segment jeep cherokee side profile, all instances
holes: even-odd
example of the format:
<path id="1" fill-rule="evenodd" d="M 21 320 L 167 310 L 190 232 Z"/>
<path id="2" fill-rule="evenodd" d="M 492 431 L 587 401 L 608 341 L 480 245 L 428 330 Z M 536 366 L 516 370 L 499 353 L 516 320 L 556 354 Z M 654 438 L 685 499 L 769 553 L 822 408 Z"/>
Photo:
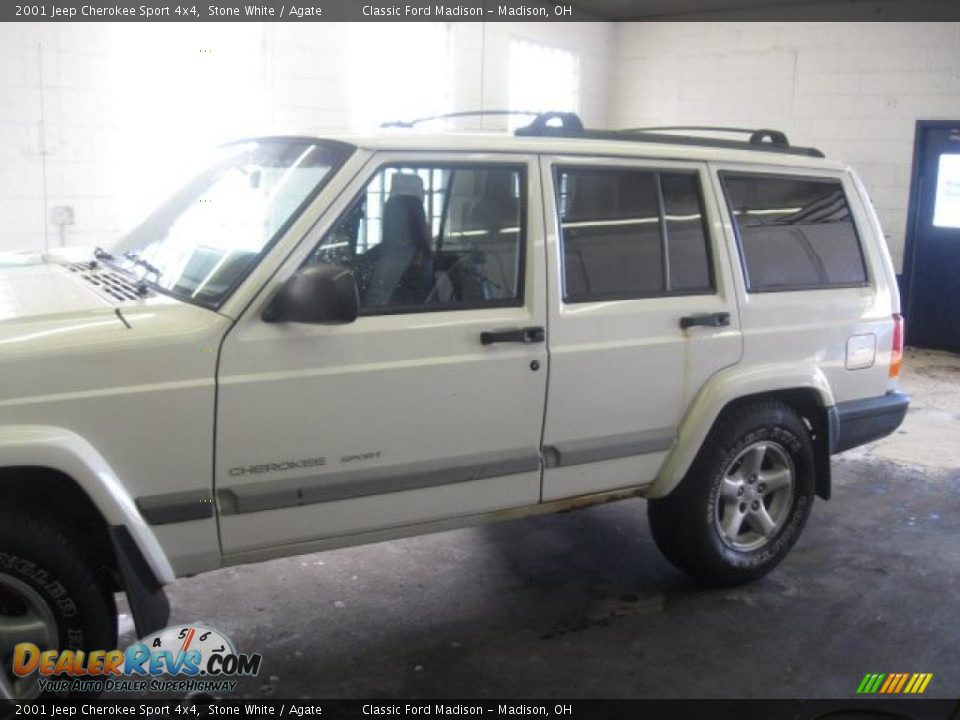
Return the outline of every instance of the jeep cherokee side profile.
<path id="1" fill-rule="evenodd" d="M 708 585 L 751 582 L 774 568 L 796 542 L 815 499 L 830 497 L 830 455 L 891 433 L 904 418 L 909 399 L 896 391 L 903 336 L 894 271 L 876 215 L 855 172 L 769 130 L 743 141 L 651 131 L 589 131 L 572 115 L 546 113 L 514 136 L 388 133 L 372 137 L 267 137 L 227 145 L 222 157 L 107 251 L 8 256 L 0 280 L 0 693 L 21 699 L 37 693 L 36 681 L 11 672 L 14 645 L 28 641 L 43 649 L 104 649 L 117 644 L 115 592 L 126 592 L 140 637 L 165 626 L 170 611 L 162 588 L 174 579 L 232 565 L 639 496 L 645 497 L 654 541 L 673 564 Z"/>

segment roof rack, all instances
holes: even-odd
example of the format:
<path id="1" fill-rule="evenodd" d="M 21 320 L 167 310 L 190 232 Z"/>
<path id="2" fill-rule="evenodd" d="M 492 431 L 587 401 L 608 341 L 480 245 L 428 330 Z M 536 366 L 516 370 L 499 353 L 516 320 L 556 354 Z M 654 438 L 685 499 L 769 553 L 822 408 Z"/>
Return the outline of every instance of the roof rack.
<path id="1" fill-rule="evenodd" d="M 404 128 L 409 129 L 423 123 L 440 120 L 468 117 L 497 116 L 538 116 L 544 113 L 536 111 L 498 110 L 479 110 L 477 111 L 464 111 L 447 113 L 423 117 L 405 121 L 399 120 L 381 123 L 381 128 Z"/>
<path id="2" fill-rule="evenodd" d="M 530 123 L 515 130 L 515 135 L 522 137 L 550 137 L 609 140 L 629 142 L 668 144 L 748 150 L 823 158 L 824 154 L 816 148 L 791 145 L 783 132 L 777 130 L 711 126 L 667 126 L 632 128 L 617 130 L 586 129 L 576 113 L 555 111 L 544 112 L 509 110 L 494 110 L 462 111 L 423 117 L 405 121 L 400 120 L 383 123 L 382 128 L 413 128 L 420 124 L 432 121 L 468 117 L 501 116 L 534 116 Z M 691 133 L 719 133 L 747 135 L 747 140 L 739 140 L 687 134 L 672 134 L 676 132 Z"/>
<path id="3" fill-rule="evenodd" d="M 585 129 L 579 117 L 575 113 L 557 112 L 539 113 L 530 124 L 514 131 L 517 136 L 536 137 L 556 137 L 611 140 L 740 149 L 823 158 L 824 154 L 816 148 L 790 145 L 785 134 L 778 130 L 704 126 L 669 126 L 607 130 Z M 669 134 L 675 131 L 747 134 L 747 141 L 689 135 Z"/>

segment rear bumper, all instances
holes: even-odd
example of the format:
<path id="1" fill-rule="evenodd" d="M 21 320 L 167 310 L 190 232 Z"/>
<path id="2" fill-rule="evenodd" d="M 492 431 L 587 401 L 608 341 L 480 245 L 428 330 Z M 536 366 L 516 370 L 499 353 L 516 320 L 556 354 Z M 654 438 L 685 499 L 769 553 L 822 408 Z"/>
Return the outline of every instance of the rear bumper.
<path id="1" fill-rule="evenodd" d="M 883 396 L 840 403 L 828 409 L 830 448 L 831 454 L 839 453 L 889 435 L 900 426 L 906 414 L 911 397 L 902 393 L 890 392 Z"/>

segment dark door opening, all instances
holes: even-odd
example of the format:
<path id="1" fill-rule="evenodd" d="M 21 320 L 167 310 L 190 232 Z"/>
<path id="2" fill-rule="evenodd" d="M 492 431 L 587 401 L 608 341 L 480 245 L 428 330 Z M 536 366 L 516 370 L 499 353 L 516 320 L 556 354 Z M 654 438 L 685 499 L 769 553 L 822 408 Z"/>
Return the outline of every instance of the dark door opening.
<path id="1" fill-rule="evenodd" d="M 960 120 L 954 121 L 918 121 L 917 126 L 902 280 L 908 345 L 960 352 Z"/>

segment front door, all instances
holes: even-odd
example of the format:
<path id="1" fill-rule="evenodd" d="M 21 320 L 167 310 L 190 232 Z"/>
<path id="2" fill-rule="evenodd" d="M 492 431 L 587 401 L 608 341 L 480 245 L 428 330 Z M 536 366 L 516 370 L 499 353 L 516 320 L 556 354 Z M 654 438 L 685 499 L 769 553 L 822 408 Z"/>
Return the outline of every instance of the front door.
<path id="1" fill-rule="evenodd" d="M 654 480 L 676 438 L 678 427 L 690 400 L 714 372 L 739 360 L 741 344 L 734 290 L 717 208 L 704 164 L 597 158 L 544 158 L 542 172 L 548 187 L 548 265 L 550 282 L 550 386 L 544 437 L 544 501 L 646 484 Z"/>
<path id="2" fill-rule="evenodd" d="M 908 231 L 904 262 L 905 298 L 907 342 L 915 346 L 960 352 L 960 122 L 919 122 L 915 162 L 911 212 L 912 226 Z"/>
<path id="3" fill-rule="evenodd" d="M 539 168 L 524 156 L 472 155 L 469 162 L 451 162 L 448 156 L 397 155 L 377 157 L 341 196 L 282 269 L 277 284 L 308 263 L 330 263 L 351 269 L 359 287 L 361 317 L 346 325 L 272 324 L 260 319 L 270 297 L 259 297 L 223 343 L 219 377 L 216 486 L 223 551 L 228 555 L 291 545 L 537 503 L 541 487 L 540 443 L 547 381 L 546 324 Z"/>

